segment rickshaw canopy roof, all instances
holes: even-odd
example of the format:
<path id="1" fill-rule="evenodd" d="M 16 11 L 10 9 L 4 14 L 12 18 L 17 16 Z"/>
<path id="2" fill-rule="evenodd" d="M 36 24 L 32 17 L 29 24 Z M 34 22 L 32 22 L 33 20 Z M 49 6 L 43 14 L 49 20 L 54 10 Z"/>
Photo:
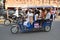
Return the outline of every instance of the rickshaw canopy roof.
<path id="1" fill-rule="evenodd" d="M 30 6 L 28 7 L 20 7 L 23 8 L 53 8 L 53 6 Z"/>

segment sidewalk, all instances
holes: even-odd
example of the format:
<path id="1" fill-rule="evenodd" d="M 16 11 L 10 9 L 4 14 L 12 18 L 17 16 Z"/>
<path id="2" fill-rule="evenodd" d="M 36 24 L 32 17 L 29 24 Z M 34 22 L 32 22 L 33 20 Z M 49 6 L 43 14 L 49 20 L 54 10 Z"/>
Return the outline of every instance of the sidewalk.
<path id="1" fill-rule="evenodd" d="M 4 19 L 0 19 L 0 24 L 4 24 Z"/>
<path id="2" fill-rule="evenodd" d="M 56 16 L 58 17 L 54 20 L 56 21 L 60 21 L 60 16 Z"/>
<path id="3" fill-rule="evenodd" d="M 0 16 L 0 24 L 4 24 L 4 17 L 2 16 Z"/>

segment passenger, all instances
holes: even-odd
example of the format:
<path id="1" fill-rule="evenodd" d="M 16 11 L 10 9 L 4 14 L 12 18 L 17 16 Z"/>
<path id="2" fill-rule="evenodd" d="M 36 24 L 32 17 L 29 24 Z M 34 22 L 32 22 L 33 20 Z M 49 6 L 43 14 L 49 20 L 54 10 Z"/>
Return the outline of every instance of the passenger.
<path id="1" fill-rule="evenodd" d="M 42 10 L 38 10 L 40 11 L 39 15 L 41 16 Z"/>
<path id="2" fill-rule="evenodd" d="M 35 9 L 34 12 L 34 21 L 37 21 L 38 17 L 38 16 L 40 13 L 39 9 Z"/>
<path id="3" fill-rule="evenodd" d="M 55 11 L 52 7 L 50 10 L 51 14 L 51 19 L 55 20 L 54 19 Z"/>
<path id="4" fill-rule="evenodd" d="M 38 16 L 40 12 L 39 9 L 35 9 L 34 12 L 34 14 L 38 14 Z"/>
<path id="5" fill-rule="evenodd" d="M 40 16 L 39 14 L 38 20 L 35 22 L 38 22 L 40 26 L 41 26 L 46 16 L 46 12 L 45 11 L 47 10 L 42 10 L 42 12 Z"/>
<path id="6" fill-rule="evenodd" d="M 38 14 L 35 14 L 34 17 L 34 21 L 37 21 L 38 19 Z"/>
<path id="7" fill-rule="evenodd" d="M 45 20 L 50 20 L 51 15 L 50 10 L 48 10 L 46 16 Z"/>
<path id="8" fill-rule="evenodd" d="M 39 19 L 41 19 L 42 10 L 39 10 L 38 20 Z"/>
<path id="9" fill-rule="evenodd" d="M 46 19 L 45 18 L 47 12 L 44 8 L 44 10 L 42 10 L 41 17 L 42 19 Z"/>
<path id="10" fill-rule="evenodd" d="M 32 23 L 33 21 L 33 13 L 30 11 L 28 11 L 26 17 L 27 15 L 26 22 L 25 20 L 24 25 L 28 27 L 27 23 L 29 22 Z"/>

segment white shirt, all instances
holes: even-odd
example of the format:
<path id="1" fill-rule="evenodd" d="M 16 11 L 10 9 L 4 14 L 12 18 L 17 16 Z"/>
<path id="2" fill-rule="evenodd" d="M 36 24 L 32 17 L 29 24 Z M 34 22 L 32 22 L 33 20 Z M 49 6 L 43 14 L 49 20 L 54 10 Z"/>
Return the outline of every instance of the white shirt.
<path id="1" fill-rule="evenodd" d="M 14 15 L 18 17 L 19 17 L 18 12 L 18 10 L 16 10 L 15 14 L 12 15 Z"/>
<path id="2" fill-rule="evenodd" d="M 29 21 L 29 17 L 34 15 L 32 14 L 34 13 L 29 13 L 28 11 L 26 21 L 25 20 L 24 25 L 28 27 L 27 24 Z"/>
<path id="3" fill-rule="evenodd" d="M 51 15 L 50 12 L 48 13 L 47 14 L 45 19 L 50 19 Z"/>
<path id="4" fill-rule="evenodd" d="M 32 14 L 34 13 L 29 13 L 28 11 L 27 15 L 27 19 L 25 20 L 29 21 L 29 17 L 34 15 Z"/>
<path id="5" fill-rule="evenodd" d="M 36 14 L 35 17 L 35 22 L 37 20 L 38 14 Z"/>

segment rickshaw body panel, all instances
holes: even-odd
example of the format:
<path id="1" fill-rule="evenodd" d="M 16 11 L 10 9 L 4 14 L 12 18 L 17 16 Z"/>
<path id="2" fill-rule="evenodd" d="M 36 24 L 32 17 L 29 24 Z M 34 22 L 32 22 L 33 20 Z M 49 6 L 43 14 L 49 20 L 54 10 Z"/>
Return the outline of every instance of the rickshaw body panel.
<path id="1" fill-rule="evenodd" d="M 24 26 L 23 24 L 19 24 L 22 22 L 18 22 L 20 23 L 18 24 L 21 31 L 24 32 L 26 32 L 26 30 L 22 29 L 24 30 L 21 30 L 22 28 L 20 27 L 26 27 L 28 30 L 28 32 L 32 31 L 34 28 L 34 23 L 35 23 L 34 21 L 31 25 L 28 21 L 27 25 L 29 26 Z M 50 19 L 49 21 L 45 21 L 42 23 L 42 27 L 40 28 L 39 29 L 45 29 L 43 28 L 47 26 L 51 27 L 52 23 L 52 21 Z M 37 27 L 36 30 L 38 30 L 38 29 Z"/>
<path id="2" fill-rule="evenodd" d="M 49 26 L 51 27 L 52 23 L 52 21 L 50 20 L 48 21 L 44 21 L 42 24 L 43 29 L 44 27 Z"/>

